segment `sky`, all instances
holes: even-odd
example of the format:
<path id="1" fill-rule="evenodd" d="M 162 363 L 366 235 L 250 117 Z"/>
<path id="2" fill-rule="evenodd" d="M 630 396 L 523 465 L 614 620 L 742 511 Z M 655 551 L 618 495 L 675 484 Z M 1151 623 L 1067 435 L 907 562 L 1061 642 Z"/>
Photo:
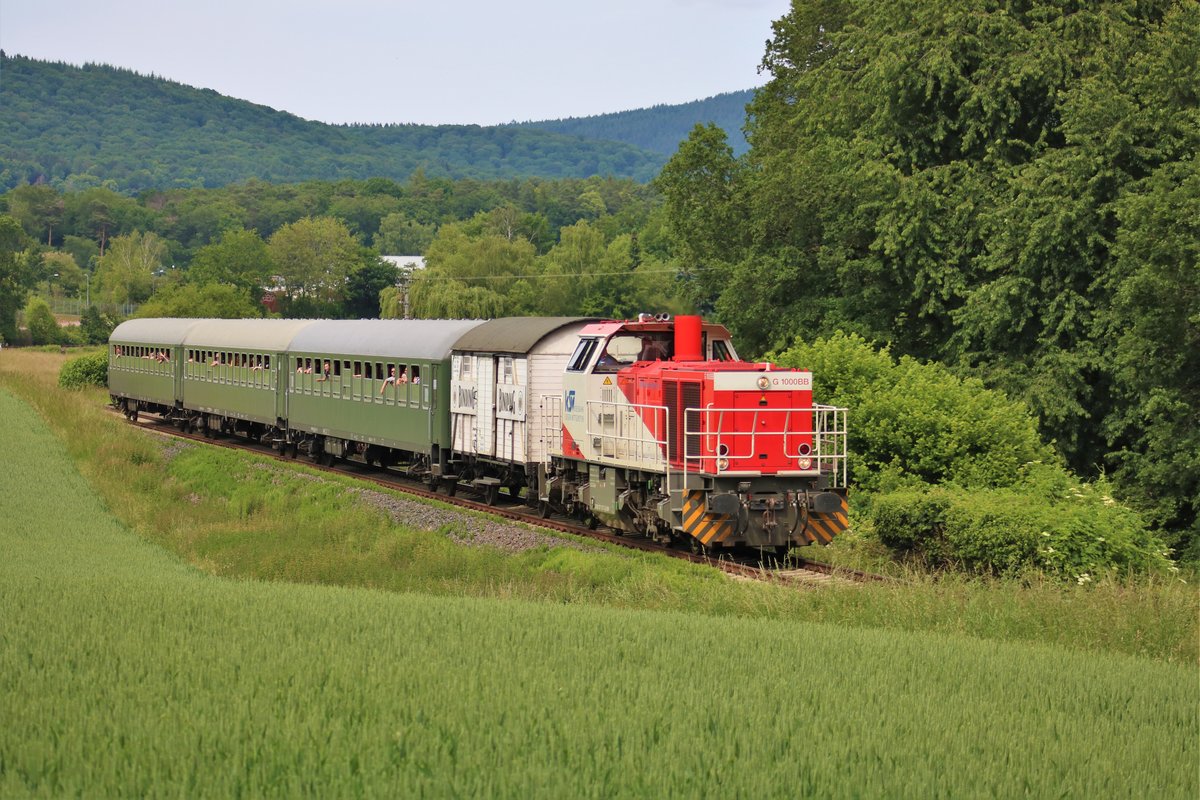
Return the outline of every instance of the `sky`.
<path id="1" fill-rule="evenodd" d="M 760 86 L 768 77 L 757 72 L 773 22 L 788 12 L 788 0 L 392 0 L 0 0 L 0 48 L 8 54 L 73 64 L 103 63 L 157 76 L 329 123 L 489 124 L 586 116 L 689 101 Z"/>

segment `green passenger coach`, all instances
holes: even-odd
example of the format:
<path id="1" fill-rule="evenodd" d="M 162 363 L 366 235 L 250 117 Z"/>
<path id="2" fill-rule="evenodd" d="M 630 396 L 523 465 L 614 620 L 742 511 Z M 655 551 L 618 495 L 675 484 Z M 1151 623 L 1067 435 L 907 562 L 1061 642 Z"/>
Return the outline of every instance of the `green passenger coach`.
<path id="1" fill-rule="evenodd" d="M 191 319 L 138 319 L 125 322 L 118 326 L 111 335 L 108 350 L 109 372 L 109 388 L 115 406 L 131 419 L 136 419 L 139 408 L 162 414 L 169 414 L 178 409 L 181 390 L 178 366 L 185 336 L 199 321 Z"/>
<path id="2" fill-rule="evenodd" d="M 476 320 L 361 320 L 357 321 L 315 321 L 297 333 L 290 343 L 285 385 L 289 443 L 329 459 L 361 452 L 369 462 L 388 463 L 399 457 L 415 461 L 420 471 L 431 470 L 434 478 L 442 473 L 449 439 L 450 350 L 461 335 L 482 323 Z"/>
<path id="3" fill-rule="evenodd" d="M 284 427 L 287 418 L 286 395 L 278 389 L 287 382 L 284 371 L 289 343 L 303 329 L 315 323 L 307 320 L 199 320 L 189 329 L 184 340 L 182 357 L 181 408 L 203 414 L 201 423 L 206 430 L 218 431 L 232 427 L 246 427 L 246 422 L 271 427 Z"/>

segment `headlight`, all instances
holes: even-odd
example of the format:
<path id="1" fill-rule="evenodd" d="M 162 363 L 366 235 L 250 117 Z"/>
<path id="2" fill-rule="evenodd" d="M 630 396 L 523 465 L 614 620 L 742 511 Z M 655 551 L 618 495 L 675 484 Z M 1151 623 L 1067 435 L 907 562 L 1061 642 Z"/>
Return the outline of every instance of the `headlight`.
<path id="1" fill-rule="evenodd" d="M 812 458 L 800 458 L 798 461 L 798 467 L 802 470 L 809 470 L 812 465 Z"/>
<path id="2" fill-rule="evenodd" d="M 716 463 L 718 471 L 726 471 L 729 467 L 729 460 L 726 458 L 719 458 Z"/>
<path id="3" fill-rule="evenodd" d="M 770 385 L 770 381 L 768 377 L 764 375 L 765 376 L 760 376 L 757 380 L 757 385 L 760 390 L 764 390 L 768 389 Z"/>

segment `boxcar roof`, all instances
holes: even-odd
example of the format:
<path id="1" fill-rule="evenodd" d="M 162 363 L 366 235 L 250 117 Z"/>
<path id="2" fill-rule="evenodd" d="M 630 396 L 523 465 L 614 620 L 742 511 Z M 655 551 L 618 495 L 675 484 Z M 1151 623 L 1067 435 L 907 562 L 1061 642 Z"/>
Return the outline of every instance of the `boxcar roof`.
<path id="1" fill-rule="evenodd" d="M 467 332 L 453 346 L 454 351 L 498 353 L 528 353 L 542 338 L 567 325 L 596 320 L 590 317 L 509 317 L 490 320 Z"/>
<path id="2" fill-rule="evenodd" d="M 124 343 L 129 342 L 143 344 L 181 345 L 189 329 L 197 323 L 197 319 L 163 318 L 131 319 L 122 323 L 115 328 L 110 336 L 110 341 Z"/>
<path id="3" fill-rule="evenodd" d="M 445 360 L 454 344 L 468 331 L 484 323 L 479 320 L 407 320 L 316 320 L 293 339 L 290 349 L 298 352 L 339 354 L 404 359 Z"/>
<path id="4" fill-rule="evenodd" d="M 184 344 L 195 347 L 230 348 L 260 350 L 270 352 L 284 351 L 298 332 L 315 323 L 311 320 L 287 319 L 204 319 L 192 321 L 196 324 L 187 332 Z"/>

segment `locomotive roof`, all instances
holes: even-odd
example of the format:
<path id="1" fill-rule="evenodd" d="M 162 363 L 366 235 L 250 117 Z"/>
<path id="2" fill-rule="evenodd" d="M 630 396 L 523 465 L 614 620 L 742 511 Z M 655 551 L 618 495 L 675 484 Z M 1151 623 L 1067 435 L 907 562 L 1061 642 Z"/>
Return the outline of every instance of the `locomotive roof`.
<path id="1" fill-rule="evenodd" d="M 312 324 L 312 320 L 283 319 L 204 319 L 190 321 L 196 323 L 186 334 L 184 344 L 201 347 L 225 347 L 243 349 L 256 349 L 274 352 L 286 350 L 293 338 L 299 331 Z"/>
<path id="2" fill-rule="evenodd" d="M 111 341 L 126 343 L 173 345 L 182 344 L 189 329 L 197 323 L 197 319 L 167 318 L 129 319 L 116 327 L 110 336 Z"/>
<path id="3" fill-rule="evenodd" d="M 527 353 L 544 337 L 567 325 L 596 320 L 591 317 L 508 317 L 486 321 L 467 332 L 452 345 L 454 351 L 498 353 Z"/>
<path id="4" fill-rule="evenodd" d="M 290 349 L 295 351 L 384 357 L 390 358 L 446 360 L 454 343 L 470 330 L 484 324 L 479 320 L 427 320 L 404 319 L 400 320 L 317 320 L 298 333 L 292 341 Z"/>

